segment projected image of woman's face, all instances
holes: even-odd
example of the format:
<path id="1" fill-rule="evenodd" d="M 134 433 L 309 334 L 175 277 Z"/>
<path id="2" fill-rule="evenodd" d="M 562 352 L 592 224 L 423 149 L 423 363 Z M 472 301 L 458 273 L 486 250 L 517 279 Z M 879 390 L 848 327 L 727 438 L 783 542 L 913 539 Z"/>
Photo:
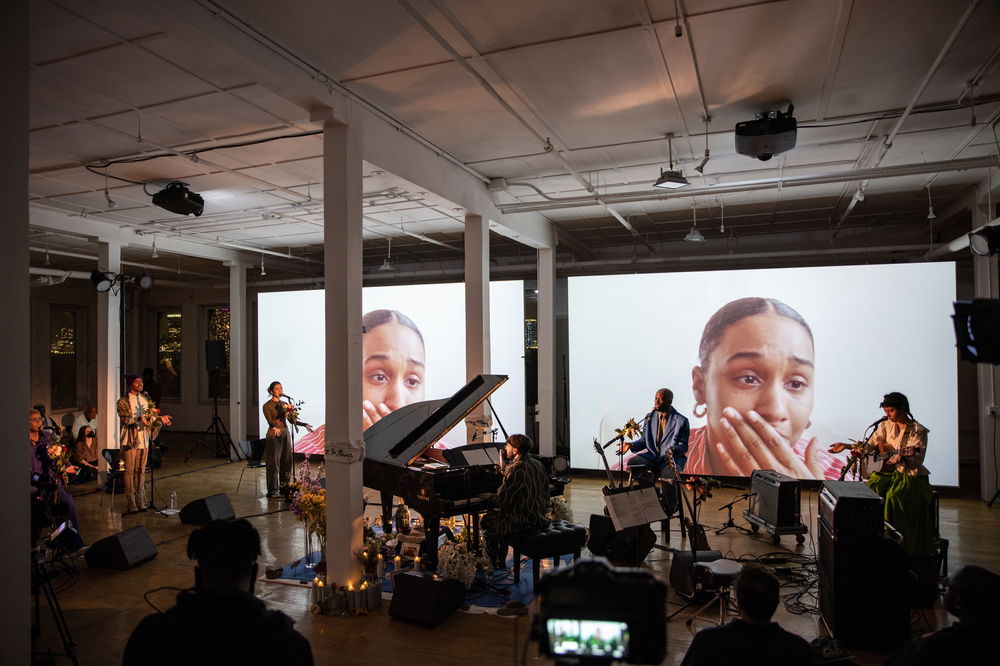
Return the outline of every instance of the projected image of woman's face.
<path id="1" fill-rule="evenodd" d="M 704 400 L 697 401 L 707 403 L 710 428 L 717 430 L 727 407 L 744 414 L 754 411 L 787 441 L 797 441 L 808 424 L 813 404 L 814 353 L 812 340 L 803 327 L 793 320 L 770 313 L 745 318 L 729 327 L 710 358 L 704 378 Z"/>
<path id="2" fill-rule="evenodd" d="M 774 313 L 764 313 L 743 318 L 727 328 L 704 366 L 694 368 L 693 385 L 696 401 L 707 405 L 707 453 L 713 473 L 743 476 L 751 474 L 754 469 L 772 468 L 802 479 L 814 476 L 792 453 L 792 445 L 798 442 L 808 425 L 813 406 L 814 358 L 813 342 L 807 330 L 798 322 Z"/>
<path id="3" fill-rule="evenodd" d="M 420 337 L 413 329 L 393 321 L 373 328 L 362 336 L 364 417 L 363 427 L 367 428 L 383 416 L 405 405 L 424 399 L 425 367 L 425 349 Z"/>

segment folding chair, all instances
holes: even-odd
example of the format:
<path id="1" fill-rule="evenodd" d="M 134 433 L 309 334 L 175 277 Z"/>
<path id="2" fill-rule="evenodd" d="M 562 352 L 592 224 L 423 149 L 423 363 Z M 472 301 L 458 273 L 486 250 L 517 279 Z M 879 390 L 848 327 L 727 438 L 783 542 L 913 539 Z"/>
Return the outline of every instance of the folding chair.
<path id="1" fill-rule="evenodd" d="M 265 439 L 256 439 L 254 440 L 242 440 L 239 442 L 240 448 L 246 460 L 246 465 L 241 471 L 235 494 L 238 494 L 244 473 L 249 469 L 255 470 L 255 486 L 256 496 L 260 496 L 259 489 L 259 481 L 260 471 L 266 468 L 263 458 L 265 447 Z"/>
<path id="2" fill-rule="evenodd" d="M 107 473 L 107 481 L 111 482 L 112 491 L 111 510 L 114 511 L 114 498 L 116 491 L 117 481 L 123 479 L 124 472 L 122 468 L 121 453 L 119 449 L 114 449 L 104 448 L 101 453 L 108 466 Z M 102 491 L 101 500 L 99 505 L 103 505 L 103 500 L 104 494 Z"/>

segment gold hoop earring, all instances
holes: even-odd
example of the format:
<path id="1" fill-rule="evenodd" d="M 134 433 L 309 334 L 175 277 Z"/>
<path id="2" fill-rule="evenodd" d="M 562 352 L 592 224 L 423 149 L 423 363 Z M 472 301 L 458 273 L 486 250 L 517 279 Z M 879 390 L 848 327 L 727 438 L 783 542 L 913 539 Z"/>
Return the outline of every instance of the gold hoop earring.
<path id="1" fill-rule="evenodd" d="M 707 412 L 707 404 L 703 403 L 699 403 L 694 406 L 693 411 L 693 415 L 697 418 L 702 418 L 706 416 Z"/>

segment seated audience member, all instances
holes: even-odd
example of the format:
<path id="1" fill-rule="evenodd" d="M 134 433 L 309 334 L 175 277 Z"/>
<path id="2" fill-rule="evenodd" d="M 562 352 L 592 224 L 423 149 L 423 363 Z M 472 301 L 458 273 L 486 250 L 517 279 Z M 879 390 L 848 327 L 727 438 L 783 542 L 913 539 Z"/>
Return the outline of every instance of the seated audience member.
<path id="1" fill-rule="evenodd" d="M 736 579 L 735 589 L 740 616 L 721 626 L 704 629 L 695 636 L 682 662 L 682 666 L 710 665 L 717 666 L 730 665 L 751 666 L 756 664 L 800 666 L 815 663 L 809 644 L 802 638 L 787 631 L 771 620 L 779 602 L 780 583 L 765 567 L 755 564 L 746 564 Z"/>
<path id="2" fill-rule="evenodd" d="M 83 411 L 77 414 L 73 420 L 71 434 L 77 436 L 83 426 L 89 426 L 96 436 L 98 430 L 97 407 L 89 404 Z"/>
<path id="3" fill-rule="evenodd" d="M 137 626 L 126 644 L 122 662 L 124 666 L 148 666 L 184 664 L 188 666 L 229 664 L 311 666 L 313 661 L 309 642 L 293 628 L 293 621 L 282 612 L 269 610 L 254 594 L 260 543 L 259 534 L 247 520 L 239 519 L 213 522 L 191 533 L 187 547 L 188 557 L 197 561 L 194 588 L 178 593 L 176 605 L 166 611 L 147 616 Z"/>
<path id="4" fill-rule="evenodd" d="M 72 463 L 80 468 L 75 481 L 81 483 L 97 479 L 98 467 L 98 455 L 95 431 L 89 425 L 85 425 L 80 428 L 72 449 Z"/>
<path id="5" fill-rule="evenodd" d="M 31 487 L 33 511 L 36 517 L 47 509 L 55 511 L 53 517 L 64 512 L 75 530 L 79 533 L 79 521 L 77 509 L 73 497 L 66 488 L 63 471 L 68 479 L 78 474 L 78 468 L 70 464 L 63 470 L 58 469 L 59 463 L 52 458 L 53 453 L 59 453 L 60 444 L 43 429 L 43 418 L 37 409 L 30 409 L 29 414 L 29 441 L 31 448 L 31 465 L 32 483 Z"/>
<path id="6" fill-rule="evenodd" d="M 496 494 L 483 492 L 480 497 L 490 502 L 491 507 L 481 521 L 487 553 L 496 568 L 505 567 L 506 553 L 511 537 L 522 530 L 542 527 L 548 524 L 549 489 L 548 478 L 542 463 L 530 455 L 532 441 L 524 434 L 514 434 L 507 439 L 505 453 L 507 463 L 503 469 L 503 481 Z"/>
<path id="7" fill-rule="evenodd" d="M 944 600 L 945 609 L 959 620 L 949 627 L 916 639 L 907 644 L 890 664 L 894 666 L 983 663 L 983 657 L 993 652 L 992 634 L 1000 621 L 1000 609 L 997 605 L 997 599 L 1000 595 L 1000 576 L 979 566 L 964 566 L 949 578 L 949 588 Z"/>
<path id="8" fill-rule="evenodd" d="M 51 417 L 46 415 L 46 410 L 44 404 L 36 404 L 33 408 L 38 411 L 42 419 L 42 431 L 46 432 L 50 441 L 58 441 L 62 432 L 62 428 Z"/>

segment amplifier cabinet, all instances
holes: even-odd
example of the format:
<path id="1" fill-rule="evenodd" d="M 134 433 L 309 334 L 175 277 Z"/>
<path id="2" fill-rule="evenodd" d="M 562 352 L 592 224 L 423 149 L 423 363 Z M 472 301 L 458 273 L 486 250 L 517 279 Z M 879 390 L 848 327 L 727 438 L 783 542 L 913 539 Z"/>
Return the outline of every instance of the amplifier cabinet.
<path id="1" fill-rule="evenodd" d="M 751 497 L 750 512 L 758 517 L 764 522 L 775 527 L 793 527 L 801 524 L 800 505 L 800 484 L 798 480 L 773 470 L 754 470 L 751 481 Z"/>
<path id="2" fill-rule="evenodd" d="M 861 482 L 823 481 L 819 495 L 819 514 L 838 540 L 860 538 L 865 539 L 874 538 L 882 534 L 884 525 L 884 499 Z"/>

